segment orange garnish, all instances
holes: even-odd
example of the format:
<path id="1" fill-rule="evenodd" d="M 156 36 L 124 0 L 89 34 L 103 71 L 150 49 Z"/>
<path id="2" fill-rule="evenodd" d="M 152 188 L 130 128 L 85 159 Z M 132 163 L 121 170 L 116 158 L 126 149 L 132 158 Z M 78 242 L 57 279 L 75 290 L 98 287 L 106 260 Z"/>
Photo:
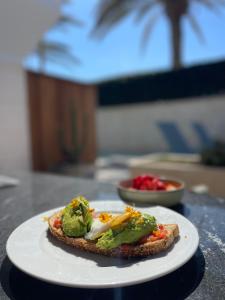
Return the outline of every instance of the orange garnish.
<path id="1" fill-rule="evenodd" d="M 102 213 L 98 216 L 99 220 L 103 223 L 106 223 L 110 221 L 112 219 L 112 215 L 107 213 Z"/>
<path id="2" fill-rule="evenodd" d="M 71 205 L 74 209 L 75 208 L 79 205 L 79 201 L 75 198 L 71 200 Z"/>
<path id="3" fill-rule="evenodd" d="M 133 217 L 137 217 L 141 216 L 141 213 L 140 212 L 135 210 L 134 208 L 128 206 L 125 208 L 125 212 L 128 213 L 130 213 L 130 216 Z"/>

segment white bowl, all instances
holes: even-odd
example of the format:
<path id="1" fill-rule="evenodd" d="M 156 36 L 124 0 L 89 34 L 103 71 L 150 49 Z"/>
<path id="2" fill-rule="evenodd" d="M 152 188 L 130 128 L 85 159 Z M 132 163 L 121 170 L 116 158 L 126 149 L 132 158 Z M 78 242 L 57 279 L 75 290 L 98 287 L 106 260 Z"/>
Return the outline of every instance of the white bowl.
<path id="1" fill-rule="evenodd" d="M 159 205 L 169 207 L 180 203 L 181 200 L 184 192 L 184 187 L 185 185 L 183 181 L 175 179 L 165 178 L 167 179 L 160 179 L 164 182 L 169 183 L 175 186 L 175 190 L 163 191 L 165 190 L 153 191 L 139 190 L 132 188 L 132 179 L 124 180 L 119 182 L 117 189 L 119 195 L 121 199 L 127 202 L 138 203 L 143 203 L 153 205 Z"/>

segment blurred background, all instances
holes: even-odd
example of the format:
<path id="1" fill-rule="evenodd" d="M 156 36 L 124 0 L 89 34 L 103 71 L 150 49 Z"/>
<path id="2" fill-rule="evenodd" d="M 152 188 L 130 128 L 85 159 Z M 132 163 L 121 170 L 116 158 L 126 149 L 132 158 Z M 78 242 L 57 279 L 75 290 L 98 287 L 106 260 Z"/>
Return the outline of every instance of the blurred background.
<path id="1" fill-rule="evenodd" d="M 94 178 L 101 181 L 115 182 L 120 179 L 139 174 L 151 172 L 183 179 L 189 188 L 196 192 L 208 192 L 221 197 L 225 196 L 223 181 L 225 174 L 225 38 L 225 2 L 221 0 L 122 0 L 63 0 L 8 0 L 0 2 L 0 137 L 0 169 L 2 173 L 12 170 L 28 170 L 52 172 L 68 175 Z"/>

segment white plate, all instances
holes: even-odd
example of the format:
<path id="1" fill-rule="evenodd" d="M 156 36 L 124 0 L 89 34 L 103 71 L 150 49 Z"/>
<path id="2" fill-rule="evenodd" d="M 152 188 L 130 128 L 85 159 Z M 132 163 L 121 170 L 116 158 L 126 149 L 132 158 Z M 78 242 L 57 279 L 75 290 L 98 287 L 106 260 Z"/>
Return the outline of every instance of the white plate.
<path id="1" fill-rule="evenodd" d="M 30 275 L 45 281 L 67 286 L 89 288 L 106 288 L 131 285 L 152 280 L 167 274 L 177 269 L 189 260 L 193 255 L 198 247 L 199 239 L 198 232 L 191 222 L 181 215 L 167 208 L 157 206 L 155 207 L 140 209 L 153 215 L 157 218 L 158 223 L 178 223 L 180 231 L 180 238 L 171 249 L 161 254 L 146 258 L 140 259 L 122 259 L 105 257 L 96 254 L 86 253 L 63 244 L 49 235 L 47 230 L 48 226 L 46 222 L 43 222 L 43 217 L 51 215 L 60 208 L 48 211 L 38 215 L 30 219 L 15 229 L 8 239 L 6 247 L 8 256 L 13 264 L 23 271 Z M 118 201 L 97 201 L 90 204 L 98 211 L 104 211 L 121 212 L 124 208 L 124 204 Z"/>

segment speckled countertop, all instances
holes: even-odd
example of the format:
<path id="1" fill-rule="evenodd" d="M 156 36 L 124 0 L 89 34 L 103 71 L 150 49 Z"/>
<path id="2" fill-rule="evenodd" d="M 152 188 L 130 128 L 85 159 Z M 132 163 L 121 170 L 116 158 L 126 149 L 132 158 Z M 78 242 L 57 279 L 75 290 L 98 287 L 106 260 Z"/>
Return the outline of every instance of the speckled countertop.
<path id="1" fill-rule="evenodd" d="M 12 265 L 6 255 L 5 244 L 11 232 L 24 221 L 37 214 L 52 208 L 64 205 L 77 193 L 82 193 L 89 199 L 118 199 L 115 187 L 109 184 L 101 184 L 94 181 L 60 176 L 29 173 L 8 174 L 20 179 L 21 184 L 16 187 L 0 189 L 0 284 L 0 299 L 19 299 L 23 300 L 60 299 L 99 299 L 144 299 L 211 299 L 225 299 L 225 200 L 207 196 L 199 196 L 186 192 L 180 205 L 174 208 L 195 224 L 198 229 L 200 237 L 200 245 L 197 251 L 190 261 L 176 271 L 159 279 L 146 283 L 123 288 L 107 289 L 86 289 L 68 288 L 46 283 L 33 278 L 25 274 Z"/>

